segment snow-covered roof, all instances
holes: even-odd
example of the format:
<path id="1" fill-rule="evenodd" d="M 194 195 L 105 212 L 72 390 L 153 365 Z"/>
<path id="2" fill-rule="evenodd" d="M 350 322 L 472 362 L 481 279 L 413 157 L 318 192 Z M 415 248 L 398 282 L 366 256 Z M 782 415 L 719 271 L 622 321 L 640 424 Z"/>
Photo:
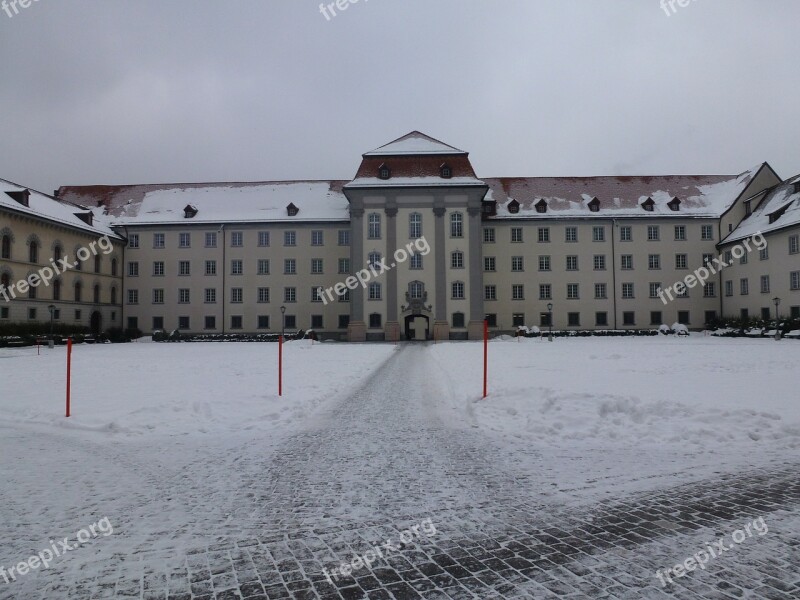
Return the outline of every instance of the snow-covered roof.
<path id="1" fill-rule="evenodd" d="M 439 176 L 421 176 L 417 177 L 393 177 L 387 181 L 376 177 L 360 177 L 347 184 L 346 188 L 368 188 L 373 187 L 377 188 L 400 187 L 439 187 L 474 186 L 486 186 L 485 182 L 473 177 L 456 177 L 445 179 Z"/>
<path id="2" fill-rule="evenodd" d="M 89 208 L 60 201 L 40 192 L 19 185 L 6 180 L 0 179 L 0 207 L 13 211 L 59 224 L 64 226 L 100 236 L 107 235 L 118 239 L 117 234 L 111 229 L 102 209 Z M 8 192 L 20 194 L 29 193 L 26 206 L 9 196 Z M 87 213 L 92 212 L 92 226 L 80 218 L 75 213 Z"/>
<path id="3" fill-rule="evenodd" d="M 800 182 L 800 174 L 776 186 L 770 190 L 750 216 L 745 219 L 728 237 L 724 239 L 723 243 L 733 242 L 750 237 L 759 232 L 766 233 L 792 226 L 800 226 L 800 192 L 795 191 L 796 184 Z M 771 214 L 775 220 L 770 224 Z"/>
<path id="4" fill-rule="evenodd" d="M 349 220 L 349 204 L 341 190 L 344 182 L 332 181 L 291 181 L 287 182 L 196 184 L 170 184 L 159 186 L 132 186 L 116 191 L 109 201 L 109 211 L 113 215 L 113 225 L 221 223 L 232 222 L 345 222 Z M 184 209 L 190 204 L 197 212 L 192 218 L 186 218 Z M 296 215 L 290 216 L 287 208 L 291 203 L 299 209 Z"/>
<path id="5" fill-rule="evenodd" d="M 706 176 L 647 176 L 508 178 L 487 178 L 483 180 L 491 187 L 485 199 L 498 202 L 496 219 L 587 217 L 645 217 L 652 215 L 679 217 L 720 217 L 745 190 L 763 165 L 759 165 L 738 175 Z M 650 198 L 654 203 L 652 212 L 643 210 L 641 204 Z M 599 212 L 591 212 L 588 205 L 596 197 L 599 201 Z M 509 211 L 509 204 L 513 199 L 519 203 L 519 210 L 515 214 Z M 679 210 L 674 211 L 668 205 L 675 197 L 680 200 Z M 538 212 L 536 206 L 543 199 L 547 205 L 546 213 Z"/>
<path id="6" fill-rule="evenodd" d="M 465 151 L 455 148 L 422 133 L 418 131 L 414 131 L 408 134 L 374 150 L 364 154 L 363 157 L 374 156 L 430 155 L 448 155 L 467 154 Z"/>

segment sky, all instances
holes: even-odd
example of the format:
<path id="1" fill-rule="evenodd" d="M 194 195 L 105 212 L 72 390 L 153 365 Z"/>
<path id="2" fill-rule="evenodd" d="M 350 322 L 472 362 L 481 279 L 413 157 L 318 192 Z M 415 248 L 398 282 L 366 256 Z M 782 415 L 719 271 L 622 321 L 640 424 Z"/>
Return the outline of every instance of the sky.
<path id="1" fill-rule="evenodd" d="M 362 154 L 416 129 L 468 152 L 480 177 L 696 174 L 736 174 L 767 160 L 784 179 L 800 172 L 798 132 L 800 34 L 800 3 L 795 0 L 694 0 L 687 5 L 662 8 L 660 0 L 338 0 L 347 9 L 321 12 L 319 0 L 33 0 L 27 5 L 0 11 L 0 177 L 46 192 L 68 185 L 353 178 Z"/>

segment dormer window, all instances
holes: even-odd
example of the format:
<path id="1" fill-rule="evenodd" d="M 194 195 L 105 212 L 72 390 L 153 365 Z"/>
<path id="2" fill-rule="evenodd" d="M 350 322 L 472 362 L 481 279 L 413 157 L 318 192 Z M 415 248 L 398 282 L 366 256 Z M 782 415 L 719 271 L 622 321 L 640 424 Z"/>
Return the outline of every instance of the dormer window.
<path id="1" fill-rule="evenodd" d="M 652 199 L 653 198 L 648 198 L 643 202 L 642 202 L 641 206 L 645 211 L 652 212 L 654 211 L 654 207 L 655 203 Z"/>
<path id="2" fill-rule="evenodd" d="M 513 199 L 508 203 L 507 208 L 509 213 L 512 214 L 517 214 L 519 211 L 520 207 L 520 203 Z"/>
<path id="3" fill-rule="evenodd" d="M 675 197 L 668 203 L 668 207 L 673 211 L 679 211 L 681 202 L 679 198 Z"/>
<path id="4" fill-rule="evenodd" d="M 391 170 L 385 163 L 380 165 L 378 172 L 379 179 L 383 180 L 387 180 L 391 178 Z"/>
<path id="5" fill-rule="evenodd" d="M 287 212 L 288 216 L 292 217 L 297 215 L 299 212 L 299 208 L 291 202 L 287 207 Z"/>
<path id="6" fill-rule="evenodd" d="M 543 199 L 542 199 L 534 205 L 537 213 L 546 213 L 548 207 L 547 202 Z"/>
<path id="7" fill-rule="evenodd" d="M 599 212 L 600 208 L 600 203 L 599 198 L 595 197 L 588 203 L 588 207 L 591 212 Z"/>
<path id="8" fill-rule="evenodd" d="M 497 213 L 497 202 L 490 200 L 484 200 L 482 203 L 482 212 L 485 217 L 491 216 L 495 216 Z"/>
<path id="9" fill-rule="evenodd" d="M 190 204 L 184 208 L 184 218 L 190 219 L 191 218 L 195 217 L 198 212 L 198 209 L 194 206 Z"/>
<path id="10" fill-rule="evenodd" d="M 790 202 L 775 211 L 769 215 L 769 223 L 771 224 L 775 222 L 781 218 L 788 209 L 792 203 Z"/>
<path id="11" fill-rule="evenodd" d="M 744 203 L 745 211 L 745 216 L 750 216 L 752 213 L 752 202 L 749 200 Z"/>
<path id="12" fill-rule="evenodd" d="M 794 193 L 800 193 L 800 180 L 796 181 L 795 181 L 793 185 L 794 187 Z"/>
<path id="13" fill-rule="evenodd" d="M 440 166 L 440 173 L 441 177 L 445 179 L 449 179 L 452 178 L 452 171 L 451 167 L 447 164 L 445 163 Z"/>
<path id="14" fill-rule="evenodd" d="M 30 191 L 26 189 L 22 191 L 5 192 L 7 195 L 23 206 L 29 207 L 29 203 Z"/>
<path id="15" fill-rule="evenodd" d="M 84 213 L 74 213 L 76 217 L 86 223 L 87 225 L 92 226 L 93 224 L 93 212 L 86 212 Z"/>

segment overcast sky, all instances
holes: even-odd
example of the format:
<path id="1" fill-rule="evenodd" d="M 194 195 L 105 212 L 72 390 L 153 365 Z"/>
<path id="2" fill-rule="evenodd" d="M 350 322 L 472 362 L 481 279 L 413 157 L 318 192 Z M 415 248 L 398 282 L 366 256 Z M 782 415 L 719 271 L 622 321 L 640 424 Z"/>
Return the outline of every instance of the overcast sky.
<path id="1" fill-rule="evenodd" d="M 352 178 L 361 154 L 416 129 L 469 152 L 478 176 L 520 176 L 738 173 L 766 160 L 785 178 L 800 172 L 799 106 L 800 4 L 797 0 L 695 0 L 668 17 L 658 0 L 362 0 L 328 20 L 319 10 L 319 0 L 37 0 L 11 17 L 0 11 L 0 177 L 48 192 L 61 185 Z"/>

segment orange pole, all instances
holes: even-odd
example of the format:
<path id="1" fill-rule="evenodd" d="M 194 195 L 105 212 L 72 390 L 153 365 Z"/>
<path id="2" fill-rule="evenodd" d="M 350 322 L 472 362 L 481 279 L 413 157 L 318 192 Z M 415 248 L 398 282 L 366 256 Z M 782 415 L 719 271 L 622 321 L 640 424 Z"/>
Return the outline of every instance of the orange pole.
<path id="1" fill-rule="evenodd" d="M 279 396 L 282 396 L 282 370 L 283 358 L 282 354 L 283 338 L 282 334 L 279 338 L 279 367 L 278 365 L 279 370 L 278 385 Z"/>
<path id="2" fill-rule="evenodd" d="M 69 418 L 71 411 L 71 365 L 72 339 L 68 337 L 67 348 L 67 368 L 66 391 L 66 417 Z"/>
<path id="3" fill-rule="evenodd" d="M 488 383 L 487 385 L 488 377 L 488 320 L 484 320 L 484 345 L 483 368 L 483 398 L 486 398 L 488 394 Z"/>

